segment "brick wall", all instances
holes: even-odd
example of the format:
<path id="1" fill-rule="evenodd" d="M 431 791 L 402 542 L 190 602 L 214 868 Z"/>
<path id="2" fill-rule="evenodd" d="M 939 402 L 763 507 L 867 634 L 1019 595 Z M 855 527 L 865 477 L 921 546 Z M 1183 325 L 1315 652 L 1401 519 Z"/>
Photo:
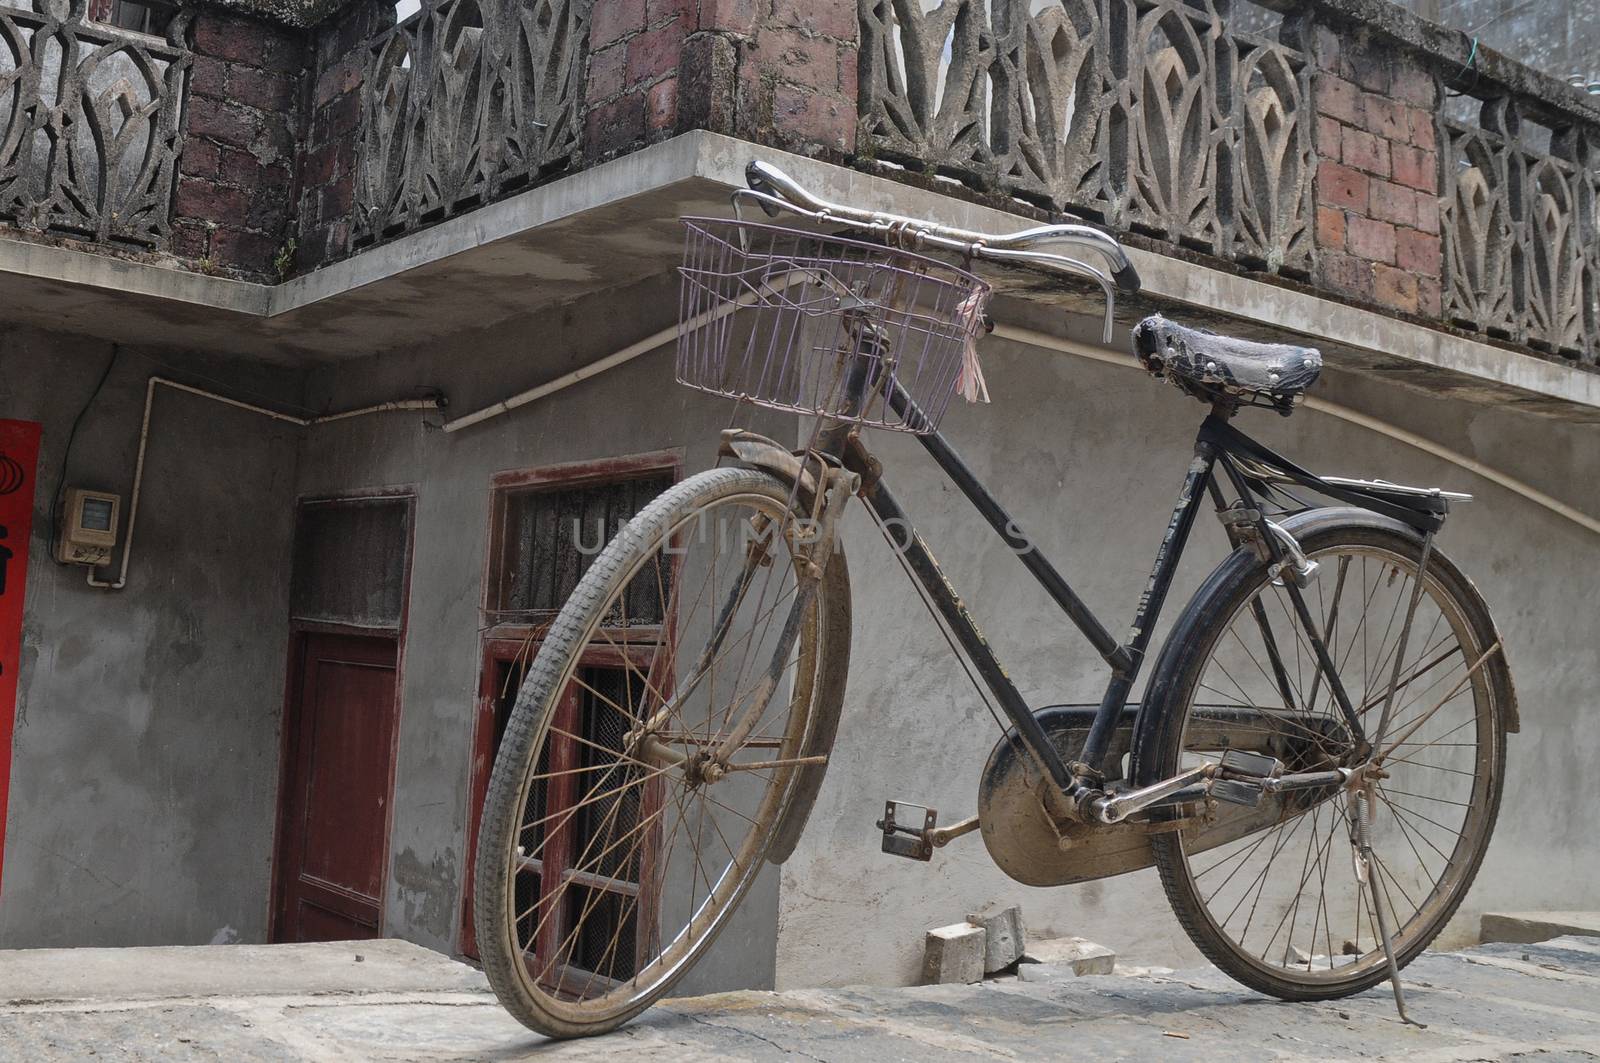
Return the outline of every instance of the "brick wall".
<path id="1" fill-rule="evenodd" d="M 856 126 L 857 12 L 855 0 L 596 0 L 591 17 L 585 156 L 590 162 L 692 129 L 707 129 L 812 154 L 842 156 L 854 151 Z"/>
<path id="2" fill-rule="evenodd" d="M 362 103 L 361 93 L 366 73 L 367 41 L 395 22 L 394 4 L 371 0 L 360 0 L 314 31 L 312 70 L 317 71 L 314 83 L 307 86 L 307 116 L 304 125 L 303 166 L 297 200 L 299 227 L 297 263 L 305 271 L 349 254 Z"/>
<path id="3" fill-rule="evenodd" d="M 1314 95 L 1318 115 L 1315 134 L 1317 282 L 1326 289 L 1392 310 L 1435 318 L 1441 313 L 1442 252 L 1439 231 L 1439 175 L 1435 127 L 1436 87 L 1430 71 L 1391 44 L 1373 45 L 1364 31 L 1339 32 L 1323 25 L 1317 29 Z"/>
<path id="4" fill-rule="evenodd" d="M 302 34 L 207 6 L 199 10 L 194 27 L 194 54 L 174 209 L 173 252 L 200 270 L 268 279 L 278 273 L 276 263 L 291 234 L 291 197 L 299 126 L 298 83 L 307 61 Z"/>

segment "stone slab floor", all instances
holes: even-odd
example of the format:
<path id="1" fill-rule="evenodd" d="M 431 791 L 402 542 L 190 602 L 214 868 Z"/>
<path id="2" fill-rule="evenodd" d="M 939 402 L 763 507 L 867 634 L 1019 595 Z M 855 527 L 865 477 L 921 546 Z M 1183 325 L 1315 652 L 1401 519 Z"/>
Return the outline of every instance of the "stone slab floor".
<path id="1" fill-rule="evenodd" d="M 668 1002 L 610 1037 L 570 1043 L 548 1043 L 520 1028 L 499 1008 L 478 971 L 400 941 L 291 946 L 0 952 L 0 1061 L 253 1061 L 618 1060 L 766 1060 L 885 1061 L 1124 1059 L 1134 1060 L 1399 1059 L 1432 1063 L 1473 1060 L 1600 1060 L 1600 939 L 1570 937 L 1539 944 L 1489 944 L 1457 954 L 1426 954 L 1407 971 L 1412 1012 L 1428 1029 L 1400 1025 L 1386 987 L 1342 1003 L 1287 1005 L 1243 991 L 1214 971 L 1086 977 L 1059 984 L 1005 980 L 974 986 L 738 993 Z"/>

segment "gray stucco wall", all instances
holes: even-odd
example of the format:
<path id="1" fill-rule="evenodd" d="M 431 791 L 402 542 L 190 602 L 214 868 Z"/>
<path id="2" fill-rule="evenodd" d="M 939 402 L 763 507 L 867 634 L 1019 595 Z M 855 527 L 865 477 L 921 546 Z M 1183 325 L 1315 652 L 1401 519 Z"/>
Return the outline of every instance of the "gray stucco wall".
<path id="1" fill-rule="evenodd" d="M 834 759 L 809 830 L 783 875 L 778 985 L 906 984 L 917 976 L 924 930 L 957 921 L 991 900 L 1021 904 L 1031 933 L 1083 935 L 1111 946 L 1127 961 L 1175 965 L 1200 960 L 1167 907 L 1154 871 L 1050 890 L 1018 886 L 994 868 L 976 834 L 936 853 L 931 867 L 882 855 L 873 825 L 888 797 L 937 807 L 945 824 L 975 812 L 977 778 L 998 733 L 869 521 L 857 510 L 847 530 L 856 605 L 855 663 Z M 1600 537 L 1441 460 L 1318 412 L 1302 410 L 1286 421 L 1262 410 L 1243 413 L 1241 427 L 1317 470 L 1468 490 L 1479 498 L 1453 515 L 1439 543 L 1478 583 L 1502 627 L 1521 700 L 1523 733 L 1511 739 L 1501 822 L 1482 872 L 1451 932 L 1461 939 L 1475 934 L 1478 913 L 1493 908 L 1592 908 L 1600 904 L 1600 846 L 1582 813 L 1550 810 L 1551 795 L 1592 793 L 1589 764 L 1600 754 L 1600 734 L 1592 726 L 1600 648 L 1592 636 L 1593 582 L 1584 576 L 1600 564 Z M 994 406 L 954 408 L 946 423 L 952 442 L 1117 634 L 1124 634 L 1188 462 L 1204 407 L 1138 371 L 990 340 L 983 355 Z M 1035 704 L 1099 702 L 1106 669 L 911 439 L 877 433 L 871 441 L 903 503 L 924 532 L 1022 692 Z M 1594 513 L 1600 472 L 1600 431 L 1414 393 L 1363 379 L 1329 379 L 1316 394 L 1421 434 Z M 1157 639 L 1226 547 L 1220 524 L 1202 514 Z M 1002 307 L 997 318 L 1027 325 Z"/>
<path id="2" fill-rule="evenodd" d="M 28 578 L 23 658 L 0 901 L 0 946 L 153 945 L 265 939 L 285 660 L 286 588 L 298 428 L 166 390 L 157 397 L 129 587 L 120 593 L 88 588 L 84 569 L 60 567 L 48 558 L 50 506 L 71 424 L 107 362 L 111 347 L 103 343 L 13 328 L 0 333 L 0 415 L 43 422 L 43 441 Z M 68 484 L 114 490 L 128 500 L 147 380 L 155 372 L 269 403 L 291 403 L 299 397 L 297 377 L 230 362 L 126 348 L 80 428 L 68 474 Z"/>

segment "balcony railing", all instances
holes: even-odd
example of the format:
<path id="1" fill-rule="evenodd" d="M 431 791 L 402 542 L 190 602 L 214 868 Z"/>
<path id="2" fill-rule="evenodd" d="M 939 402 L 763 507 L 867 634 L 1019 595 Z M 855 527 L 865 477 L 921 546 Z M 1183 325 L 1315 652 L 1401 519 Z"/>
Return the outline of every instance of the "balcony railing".
<path id="1" fill-rule="evenodd" d="M 1331 286 L 1318 274 L 1317 163 L 1340 148 L 1319 143 L 1322 127 L 1312 103 L 1323 73 L 1313 53 L 1319 29 L 1342 42 L 1367 29 L 1335 2 L 1208 0 L 861 0 L 860 153 L 1041 206 L 1096 218 L 1117 231 L 1141 233 L 1249 267 Z M 1387 40 L 1393 62 L 1419 65 L 1438 105 L 1438 147 L 1424 145 L 1430 163 L 1436 158 L 1441 257 L 1424 276 L 1439 279 L 1443 297 L 1401 308 L 1459 327 L 1593 365 L 1600 351 L 1600 114 L 1574 99 L 1553 102 L 1566 89 L 1497 57 L 1501 79 L 1425 46 L 1449 37 L 1432 28 L 1414 44 Z M 1374 186 L 1389 177 L 1386 158 Z"/>
<path id="2" fill-rule="evenodd" d="M 1119 230 L 1140 231 L 1259 268 L 1305 276 L 1312 260 L 1312 124 L 1305 20 L 1241 2 L 1234 11 L 1227 0 L 1004 0 L 941 4 L 931 12 L 914 0 L 864 0 L 861 9 L 861 150 L 1002 192 L 1053 210 L 1088 214 Z"/>
<path id="3" fill-rule="evenodd" d="M 32 0 L 31 7 L 0 6 L 0 218 L 21 228 L 138 247 L 161 247 L 169 235 L 184 86 L 191 55 L 183 43 L 188 16 L 180 13 L 168 28 L 167 40 L 90 21 L 87 0 Z"/>
<path id="4" fill-rule="evenodd" d="M 1540 100 L 1492 83 L 1475 82 L 1448 100 L 1439 120 L 1443 187 L 1441 218 L 1445 264 L 1444 314 L 1449 322 L 1593 364 L 1600 347 L 1600 125 L 1585 125 L 1551 112 Z"/>
<path id="5" fill-rule="evenodd" d="M 426 0 L 421 10 L 372 41 L 363 92 L 362 142 L 356 182 L 354 238 L 359 247 L 497 199 L 568 163 L 580 147 L 590 0 Z"/>

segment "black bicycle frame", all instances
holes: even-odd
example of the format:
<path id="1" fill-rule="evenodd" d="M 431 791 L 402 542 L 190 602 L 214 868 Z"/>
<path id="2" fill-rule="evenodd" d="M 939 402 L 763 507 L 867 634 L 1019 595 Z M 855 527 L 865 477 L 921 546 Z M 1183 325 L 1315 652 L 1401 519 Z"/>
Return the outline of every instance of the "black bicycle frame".
<path id="1" fill-rule="evenodd" d="M 1078 762 L 1070 765 L 1062 760 L 910 519 L 881 478 L 864 473 L 863 500 L 877 516 L 962 649 L 1038 761 L 1070 800 L 1077 801 L 1100 789 L 1097 769 L 1138 677 L 1173 579 L 1187 546 L 1201 499 L 1209 492 L 1221 510 L 1224 499 L 1214 473 L 1220 463 L 1245 509 L 1256 514 L 1258 537 L 1273 564 L 1285 563 L 1283 548 L 1267 526 L 1251 486 L 1253 476 L 1240 468 L 1241 459 L 1253 469 L 1266 465 L 1282 477 L 1333 497 L 1395 516 L 1428 532 L 1442 523 L 1442 512 L 1432 512 L 1426 503 L 1407 505 L 1343 484 L 1330 484 L 1244 435 L 1226 422 L 1232 411 L 1220 405 L 1202 424 L 1195 440 L 1194 453 L 1144 591 L 1139 600 L 1126 643 L 1118 642 L 938 431 L 917 437 L 938 466 L 1014 553 L 1037 582 L 1108 663 L 1112 673 Z M 1313 647 L 1326 681 L 1358 742 L 1363 740 L 1362 727 L 1297 585 L 1288 578 L 1283 583 Z M 896 384 L 888 399 L 903 417 L 909 400 Z"/>

